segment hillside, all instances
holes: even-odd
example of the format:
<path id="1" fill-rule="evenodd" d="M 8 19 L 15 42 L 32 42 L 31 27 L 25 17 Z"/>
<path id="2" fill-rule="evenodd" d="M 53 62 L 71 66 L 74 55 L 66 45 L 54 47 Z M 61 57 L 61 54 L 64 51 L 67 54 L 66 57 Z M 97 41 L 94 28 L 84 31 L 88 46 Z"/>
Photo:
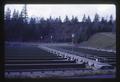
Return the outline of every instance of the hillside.
<path id="1" fill-rule="evenodd" d="M 83 42 L 79 45 L 84 46 L 85 46 L 97 48 L 111 49 L 116 49 L 116 35 L 113 33 L 109 32 L 105 32 L 103 33 L 99 33 L 95 34 L 91 37 L 90 38 L 88 41 Z"/>

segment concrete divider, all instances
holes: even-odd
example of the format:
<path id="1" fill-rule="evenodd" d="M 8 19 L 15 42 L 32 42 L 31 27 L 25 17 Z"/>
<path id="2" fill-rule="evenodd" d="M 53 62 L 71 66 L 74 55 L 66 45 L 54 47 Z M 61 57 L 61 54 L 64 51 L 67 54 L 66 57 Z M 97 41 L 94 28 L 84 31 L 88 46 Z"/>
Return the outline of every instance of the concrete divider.
<path id="1" fill-rule="evenodd" d="M 106 63 L 102 63 L 94 60 L 92 60 L 82 57 L 78 56 L 75 54 L 68 53 L 63 51 L 61 51 L 57 49 L 50 48 L 46 46 L 42 45 L 43 46 L 37 46 L 40 48 L 51 53 L 56 54 L 60 56 L 66 57 L 69 61 L 69 59 L 72 60 L 77 60 L 76 63 L 81 64 L 79 63 L 87 62 L 89 63 L 87 64 L 94 67 L 92 68 L 98 69 L 102 67 L 103 66 L 112 66 Z M 81 61 L 82 61 L 83 62 L 81 62 Z"/>

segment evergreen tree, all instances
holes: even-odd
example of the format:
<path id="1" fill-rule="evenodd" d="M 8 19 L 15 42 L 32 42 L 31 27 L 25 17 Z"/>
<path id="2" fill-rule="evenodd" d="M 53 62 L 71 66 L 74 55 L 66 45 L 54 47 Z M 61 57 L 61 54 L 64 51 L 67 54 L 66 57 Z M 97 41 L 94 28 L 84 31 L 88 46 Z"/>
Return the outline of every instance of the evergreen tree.
<path id="1" fill-rule="evenodd" d="M 100 24 L 99 21 L 100 23 L 99 18 L 100 18 L 98 14 L 96 12 L 93 22 L 93 27 L 92 28 L 93 34 L 99 32 L 100 28 Z"/>
<path id="2" fill-rule="evenodd" d="M 74 23 L 78 23 L 79 22 L 77 17 L 72 16 L 71 22 Z"/>
<path id="3" fill-rule="evenodd" d="M 91 23 L 91 20 L 89 16 L 88 17 L 86 20 L 87 23 Z"/>
<path id="4" fill-rule="evenodd" d="M 94 19 L 93 23 L 94 22 L 99 22 L 99 18 L 100 18 L 98 14 L 96 12 Z"/>
<path id="5" fill-rule="evenodd" d="M 21 12 L 22 18 L 23 16 L 23 20 L 26 24 L 27 22 L 27 17 L 28 19 L 27 12 L 27 8 L 26 4 L 25 4 Z"/>
<path id="6" fill-rule="evenodd" d="M 113 22 L 113 16 L 111 14 L 109 22 L 110 23 L 112 24 Z"/>
<path id="7" fill-rule="evenodd" d="M 11 11 L 8 7 L 5 13 L 5 20 L 10 20 L 11 18 Z"/>
<path id="8" fill-rule="evenodd" d="M 100 32 L 104 32 L 104 31 L 106 28 L 107 21 L 103 16 L 100 22 Z"/>
<path id="9" fill-rule="evenodd" d="M 103 17 L 102 16 L 101 23 L 107 23 L 107 20 Z"/>
<path id="10" fill-rule="evenodd" d="M 86 18 L 85 13 L 82 19 L 82 22 L 86 22 Z"/>
<path id="11" fill-rule="evenodd" d="M 108 26 L 107 30 L 110 31 L 114 31 L 115 29 L 114 25 L 113 16 L 111 14 L 110 19 L 108 22 Z"/>
<path id="12" fill-rule="evenodd" d="M 12 37 L 11 32 L 12 34 L 11 30 L 13 30 L 9 27 L 11 27 L 11 11 L 8 7 L 5 13 L 4 20 L 5 20 L 4 24 L 5 28 L 5 38 L 7 41 L 11 40 L 11 35 Z"/>
<path id="13" fill-rule="evenodd" d="M 65 23 L 71 22 L 70 21 L 67 15 L 66 16 L 64 20 Z"/>
<path id="14" fill-rule="evenodd" d="M 14 9 L 12 17 L 13 18 L 16 20 L 19 18 L 19 12 Z"/>
<path id="15" fill-rule="evenodd" d="M 112 16 L 111 14 L 110 19 L 107 23 L 107 21 L 103 16 L 100 22 L 100 18 L 98 14 L 95 14 L 95 16 L 93 22 L 91 22 L 90 16 L 86 17 L 85 13 L 84 15 L 81 22 L 78 21 L 78 17 L 74 17 L 73 15 L 71 21 L 68 16 L 65 16 L 64 22 L 63 20 L 62 22 L 60 16 L 57 18 L 53 19 L 51 16 L 45 20 L 43 17 L 38 19 L 39 18 L 30 18 L 28 23 L 27 21 L 28 21 L 26 4 L 21 11 L 22 12 L 18 12 L 17 10 L 14 10 L 12 16 L 11 13 L 11 9 L 10 11 L 9 7 L 5 13 L 5 39 L 9 41 L 37 41 L 50 42 L 51 40 L 51 36 L 55 38 L 52 38 L 52 40 L 56 42 L 71 42 L 71 34 L 74 33 L 75 35 L 75 39 L 76 43 L 77 41 L 81 42 L 86 40 L 94 34 L 100 32 L 115 32 L 115 19 L 114 21 Z"/>

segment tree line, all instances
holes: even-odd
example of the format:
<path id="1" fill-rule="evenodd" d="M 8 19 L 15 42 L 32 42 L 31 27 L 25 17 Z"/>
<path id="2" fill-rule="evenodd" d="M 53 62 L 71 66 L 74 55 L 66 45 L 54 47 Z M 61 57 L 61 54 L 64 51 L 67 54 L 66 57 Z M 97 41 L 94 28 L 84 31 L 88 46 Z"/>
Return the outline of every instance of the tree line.
<path id="1" fill-rule="evenodd" d="M 54 19 L 50 16 L 49 18 L 45 19 L 43 17 L 41 18 L 33 18 L 35 17 L 28 18 L 26 8 L 25 10 L 25 6 L 20 13 L 18 10 L 14 10 L 12 15 L 11 13 L 11 9 L 10 11 L 9 7 L 5 13 L 5 18 L 4 16 L 5 23 L 4 21 L 5 29 L 5 40 L 8 41 L 19 41 L 26 42 L 24 41 L 41 42 L 71 42 L 72 40 L 72 34 L 74 34 L 74 42 L 80 43 L 80 42 L 88 40 L 93 34 L 100 32 L 111 32 L 115 33 L 115 20 L 113 20 L 112 14 L 110 17 L 108 21 L 103 17 L 102 16 L 101 21 L 99 15 L 99 14 L 96 13 L 92 22 L 89 15 L 87 18 L 85 14 L 84 15 L 81 22 L 77 19 L 79 18 L 77 17 L 72 16 L 72 20 L 71 18 L 70 20 L 68 16 L 66 16 L 63 22 L 60 17 L 60 16 Z"/>

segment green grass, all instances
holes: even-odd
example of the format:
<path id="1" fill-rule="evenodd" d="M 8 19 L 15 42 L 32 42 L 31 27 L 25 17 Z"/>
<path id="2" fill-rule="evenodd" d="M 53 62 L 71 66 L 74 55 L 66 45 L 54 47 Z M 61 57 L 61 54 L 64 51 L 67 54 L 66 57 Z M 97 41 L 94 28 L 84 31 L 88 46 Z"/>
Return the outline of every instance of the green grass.
<path id="1" fill-rule="evenodd" d="M 108 32 L 103 33 L 105 32 L 101 33 L 94 34 L 92 37 L 91 36 L 89 40 L 84 42 L 79 45 L 84 46 L 85 46 L 97 48 L 111 49 L 114 49 L 115 51 L 116 47 L 116 35 L 114 33 Z"/>
<path id="2" fill-rule="evenodd" d="M 26 58 L 24 57 L 29 58 L 27 57 L 31 58 L 29 57 L 33 58 L 31 57 L 36 58 L 42 58 L 40 57 L 44 58 L 48 58 L 47 57 L 51 58 L 55 57 L 53 58 L 57 58 L 57 55 L 53 54 L 50 53 L 40 49 L 40 48 L 33 46 L 28 46 L 24 45 L 26 46 L 5 46 L 5 57 L 14 57 L 12 58 L 17 57 L 17 58 L 21 57 Z"/>
<path id="3" fill-rule="evenodd" d="M 102 56 L 100 55 L 107 56 L 114 56 L 115 54 L 114 53 L 110 53 L 103 51 L 99 51 L 86 49 L 82 48 L 73 47 L 69 47 L 65 46 L 67 47 L 63 46 L 58 47 L 60 48 L 72 51 L 73 49 L 73 51 L 85 53 L 95 55 L 96 55 L 100 56 L 98 55 Z"/>

